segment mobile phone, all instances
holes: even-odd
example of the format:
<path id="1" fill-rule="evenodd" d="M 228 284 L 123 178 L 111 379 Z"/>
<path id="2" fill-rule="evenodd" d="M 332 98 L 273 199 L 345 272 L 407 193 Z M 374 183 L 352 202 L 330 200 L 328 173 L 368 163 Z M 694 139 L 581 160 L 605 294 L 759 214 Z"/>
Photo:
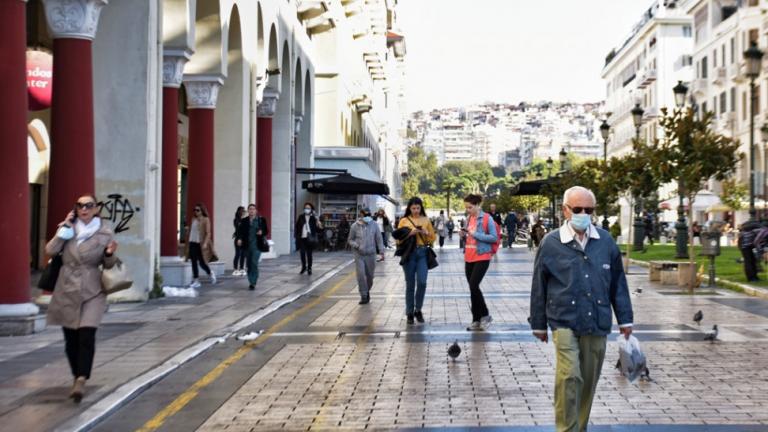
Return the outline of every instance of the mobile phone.
<path id="1" fill-rule="evenodd" d="M 69 219 L 71 223 L 75 223 L 75 222 L 77 218 L 77 212 L 78 208 L 76 203 L 73 207 L 73 217 Z"/>

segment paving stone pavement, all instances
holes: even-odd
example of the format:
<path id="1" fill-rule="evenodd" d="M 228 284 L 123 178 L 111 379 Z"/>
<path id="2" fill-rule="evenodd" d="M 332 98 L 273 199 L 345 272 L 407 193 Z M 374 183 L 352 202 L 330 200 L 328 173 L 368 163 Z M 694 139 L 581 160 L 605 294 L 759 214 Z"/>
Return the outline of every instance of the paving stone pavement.
<path id="1" fill-rule="evenodd" d="M 531 336 L 527 323 L 532 255 L 527 249 L 502 250 L 494 261 L 482 285 L 495 325 L 486 333 L 468 333 L 464 329 L 470 319 L 469 299 L 460 252 L 454 246 L 438 252 L 440 266 L 430 273 L 424 312 L 428 323 L 409 327 L 405 323 L 402 273 L 395 258 L 378 264 L 371 305 L 359 306 L 355 284 L 329 297 L 324 309 L 304 329 L 278 332 L 269 338 L 284 345 L 197 429 L 204 431 L 306 430 L 335 430 L 528 426 L 551 430 L 553 419 L 554 346 L 538 342 Z M 619 355 L 612 335 L 590 421 L 596 428 L 625 426 L 625 430 L 686 430 L 704 430 L 704 425 L 720 425 L 725 430 L 768 430 L 768 356 L 768 302 L 719 289 L 705 295 L 683 295 L 675 288 L 648 283 L 644 269 L 632 267 L 629 279 L 632 292 L 642 287 L 642 293 L 633 293 L 635 331 L 648 358 L 652 381 L 630 383 L 613 368 Z M 722 340 L 712 344 L 703 341 L 703 332 L 718 323 Z M 463 351 L 455 363 L 446 356 L 446 348 L 457 339 Z M 705 317 L 701 327 L 690 321 L 696 310 L 702 310 Z"/>
<path id="2" fill-rule="evenodd" d="M 64 353 L 62 331 L 57 327 L 51 327 L 40 333 L 28 336 L 0 338 L 0 429 L 11 431 L 38 431 L 51 430 L 69 418 L 81 413 L 121 385 L 155 367 L 183 349 L 211 336 L 217 336 L 217 332 L 277 300 L 285 296 L 305 290 L 312 281 L 322 278 L 325 273 L 350 259 L 348 253 L 316 253 L 313 276 L 298 275 L 300 264 L 297 255 L 262 261 L 260 282 L 254 292 L 248 291 L 246 278 L 222 277 L 217 285 L 202 285 L 199 298 L 164 298 L 142 303 L 110 305 L 102 326 L 97 333 L 97 349 L 92 377 L 87 386 L 87 396 L 80 405 L 74 405 L 67 398 L 72 381 Z"/>

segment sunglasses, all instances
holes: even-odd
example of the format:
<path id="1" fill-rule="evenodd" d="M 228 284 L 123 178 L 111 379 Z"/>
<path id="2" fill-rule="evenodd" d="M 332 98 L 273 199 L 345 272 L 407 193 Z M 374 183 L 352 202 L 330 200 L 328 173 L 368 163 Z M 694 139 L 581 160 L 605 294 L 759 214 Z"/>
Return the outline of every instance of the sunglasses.
<path id="1" fill-rule="evenodd" d="M 590 215 L 594 213 L 595 208 L 593 207 L 570 207 L 572 206 L 566 204 L 566 208 L 567 207 L 575 214 L 585 213 Z"/>
<path id="2" fill-rule="evenodd" d="M 196 209 L 195 207 L 194 212 L 201 212 L 201 209 L 197 208 Z"/>
<path id="3" fill-rule="evenodd" d="M 86 209 L 90 210 L 96 207 L 97 204 L 93 202 L 81 203 L 79 202 L 75 204 L 78 209 Z"/>

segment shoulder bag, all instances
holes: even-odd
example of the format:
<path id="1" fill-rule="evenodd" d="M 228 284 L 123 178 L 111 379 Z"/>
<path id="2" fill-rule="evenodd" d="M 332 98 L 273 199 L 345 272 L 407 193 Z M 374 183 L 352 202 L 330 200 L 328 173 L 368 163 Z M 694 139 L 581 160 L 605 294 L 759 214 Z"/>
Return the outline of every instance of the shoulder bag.
<path id="1" fill-rule="evenodd" d="M 60 271 L 63 265 L 62 253 L 58 253 L 50 259 L 48 263 L 44 269 L 38 282 L 37 287 L 45 291 L 52 292 L 54 291 Z"/>
<path id="2" fill-rule="evenodd" d="M 419 234 L 418 234 L 427 249 L 426 254 L 427 267 L 429 271 L 435 268 L 439 265 L 436 254 L 431 245 Z M 409 221 L 414 228 L 414 230 L 417 226 L 411 219 L 409 216 L 408 219 Z"/>
<path id="3" fill-rule="evenodd" d="M 118 259 L 112 268 L 103 268 L 101 277 L 102 291 L 103 292 L 108 295 L 117 292 L 130 288 L 133 282 L 126 265 L 120 260 Z"/>

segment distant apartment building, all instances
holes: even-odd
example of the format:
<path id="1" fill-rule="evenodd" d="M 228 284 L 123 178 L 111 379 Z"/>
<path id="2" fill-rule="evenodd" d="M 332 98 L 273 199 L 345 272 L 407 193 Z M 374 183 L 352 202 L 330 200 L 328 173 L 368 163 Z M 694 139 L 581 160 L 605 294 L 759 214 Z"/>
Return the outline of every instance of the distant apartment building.
<path id="1" fill-rule="evenodd" d="M 693 75 L 691 55 L 693 51 L 693 33 L 692 20 L 680 6 L 678 1 L 660 0 L 653 3 L 644 13 L 620 47 L 613 49 L 606 57 L 604 67 L 601 74 L 606 84 L 605 112 L 610 113 L 608 121 L 611 127 L 611 136 L 608 148 L 608 156 L 620 155 L 631 151 L 631 142 L 637 132 L 630 112 L 637 103 L 645 110 L 640 137 L 651 141 L 659 136 L 659 118 L 663 107 L 671 108 L 675 107 L 673 89 L 678 80 L 689 83 Z"/>

